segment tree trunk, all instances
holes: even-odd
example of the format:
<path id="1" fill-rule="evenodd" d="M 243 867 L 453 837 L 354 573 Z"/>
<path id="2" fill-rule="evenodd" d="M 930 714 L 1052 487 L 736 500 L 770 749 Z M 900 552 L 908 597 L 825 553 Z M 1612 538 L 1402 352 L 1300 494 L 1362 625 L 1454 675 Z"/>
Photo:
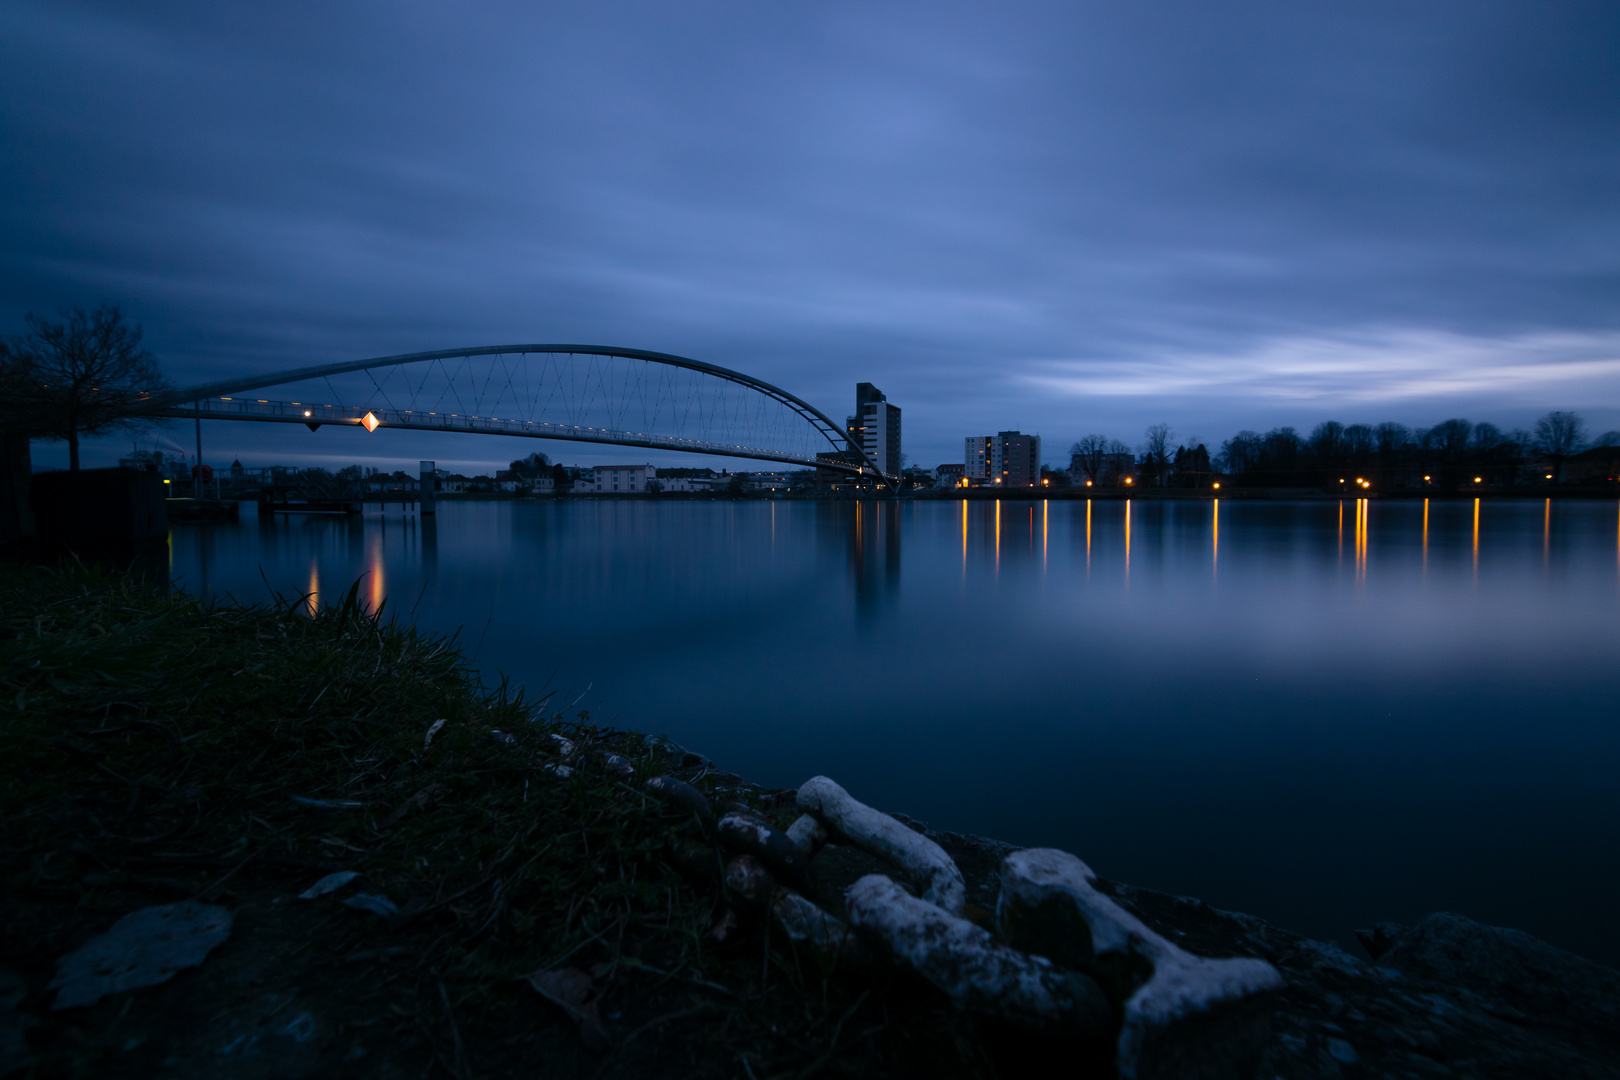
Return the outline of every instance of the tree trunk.
<path id="1" fill-rule="evenodd" d="M 70 471 L 75 472 L 80 471 L 79 437 L 76 427 L 69 428 L 68 438 L 70 457 Z"/>

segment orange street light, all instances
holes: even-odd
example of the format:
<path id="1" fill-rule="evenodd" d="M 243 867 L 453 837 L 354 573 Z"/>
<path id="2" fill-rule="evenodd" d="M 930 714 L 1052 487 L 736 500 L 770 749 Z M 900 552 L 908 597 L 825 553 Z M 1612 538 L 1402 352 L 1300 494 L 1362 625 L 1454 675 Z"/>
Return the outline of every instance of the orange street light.
<path id="1" fill-rule="evenodd" d="M 1091 487 L 1094 483 L 1090 480 L 1086 480 L 1086 485 L 1087 487 Z"/>
<path id="2" fill-rule="evenodd" d="M 1482 481 L 1482 477 L 1476 477 L 1474 482 L 1477 483 L 1481 483 Z"/>
<path id="3" fill-rule="evenodd" d="M 1222 486 L 1218 481 L 1213 484 L 1213 489 L 1218 489 Z"/>

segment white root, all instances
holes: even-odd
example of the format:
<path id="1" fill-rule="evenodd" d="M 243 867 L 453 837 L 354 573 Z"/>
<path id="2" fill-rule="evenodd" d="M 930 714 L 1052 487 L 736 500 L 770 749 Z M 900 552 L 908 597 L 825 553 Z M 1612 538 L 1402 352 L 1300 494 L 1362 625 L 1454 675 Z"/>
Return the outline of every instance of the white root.
<path id="1" fill-rule="evenodd" d="M 1100 988 L 1087 976 L 1059 969 L 1044 958 L 1029 955 L 995 942 L 988 932 L 921 899 L 909 895 L 895 881 L 881 875 L 866 875 L 849 888 L 845 902 L 851 923 L 870 942 L 941 989 L 958 1007 L 1001 1016 L 1028 1028 L 1083 1039 L 1105 1039 L 1113 1033 L 1111 1009 Z"/>
<path id="2" fill-rule="evenodd" d="M 1236 1076 L 1251 1068 L 1265 1029 L 1257 1012 L 1243 1008 L 1252 998 L 1283 987 L 1282 977 L 1272 965 L 1254 958 L 1206 959 L 1193 956 L 1157 934 L 1094 887 L 1095 874 L 1077 857 L 1054 849 L 1032 849 L 1013 853 L 1003 862 L 997 918 L 1003 937 L 1019 946 L 1095 975 L 1110 997 L 1122 1006 L 1124 1019 L 1116 1058 L 1119 1075 L 1126 1080 L 1187 1076 L 1208 1077 Z M 1221 1023 L 1199 1022 L 1216 1010 L 1223 1014 Z"/>
<path id="3" fill-rule="evenodd" d="M 965 906 L 966 890 L 963 875 L 941 847 L 893 818 L 859 802 L 835 782 L 818 775 L 806 782 L 798 791 L 797 804 L 800 810 L 817 816 L 835 833 L 854 845 L 891 862 L 921 889 L 923 899 L 954 915 L 960 915 Z"/>

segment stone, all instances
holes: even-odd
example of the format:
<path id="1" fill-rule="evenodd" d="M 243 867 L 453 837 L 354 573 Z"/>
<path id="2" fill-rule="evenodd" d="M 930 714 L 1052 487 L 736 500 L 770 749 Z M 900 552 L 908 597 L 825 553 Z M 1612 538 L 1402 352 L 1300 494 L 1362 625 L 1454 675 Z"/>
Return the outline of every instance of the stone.
<path id="1" fill-rule="evenodd" d="M 773 924 L 782 935 L 820 958 L 829 969 L 838 968 L 847 971 L 861 971 L 872 966 L 873 957 L 859 937 L 855 935 L 847 924 L 826 912 L 810 900 L 791 890 L 778 888 L 770 902 L 770 913 Z"/>
<path id="2" fill-rule="evenodd" d="M 724 880 L 729 891 L 753 907 L 765 909 L 772 923 L 788 940 L 807 949 L 822 960 L 828 968 L 841 967 L 847 970 L 860 970 L 869 967 L 873 959 L 870 952 L 846 924 L 797 892 L 780 886 L 758 859 L 746 854 L 733 858 L 725 867 Z"/>
<path id="3" fill-rule="evenodd" d="M 691 785 L 669 776 L 659 776 L 649 779 L 644 785 L 647 790 L 657 795 L 675 809 L 694 814 L 703 822 L 708 822 L 713 814 L 707 797 L 700 791 Z"/>
<path id="4" fill-rule="evenodd" d="M 806 854 L 807 858 L 813 858 L 830 837 L 827 830 L 816 817 L 810 814 L 803 814 L 790 825 L 786 831 L 788 838 Z"/>
<path id="5" fill-rule="evenodd" d="M 731 859 L 726 865 L 724 872 L 724 883 L 729 890 L 752 906 L 761 907 L 768 903 L 777 888 L 776 881 L 760 861 L 751 855 L 745 854 Z"/>
<path id="6" fill-rule="evenodd" d="M 869 874 L 852 885 L 845 900 L 852 926 L 882 953 L 915 972 L 943 992 L 959 1008 L 1002 1018 L 1032 1031 L 1090 1042 L 1106 1041 L 1113 1033 L 1113 1013 L 1100 987 L 1086 975 L 1059 969 L 1045 958 L 1031 956 L 995 941 L 989 932 L 922 899 L 912 896 L 887 876 Z"/>
<path id="7" fill-rule="evenodd" d="M 966 899 L 966 889 L 962 874 L 950 857 L 938 844 L 893 818 L 859 802 L 832 780 L 818 775 L 806 782 L 798 791 L 797 804 L 800 810 L 818 817 L 836 836 L 891 863 L 919 888 L 923 899 L 954 915 L 962 914 Z"/>
<path id="8" fill-rule="evenodd" d="M 1465 988 L 1544 1023 L 1575 1028 L 1590 1035 L 1607 1036 L 1606 1041 L 1620 1045 L 1620 972 L 1577 956 L 1520 931 L 1489 926 L 1453 913 L 1436 913 L 1391 935 L 1387 948 L 1376 958 L 1380 964 L 1414 976 Z"/>
<path id="9" fill-rule="evenodd" d="M 1002 864 L 997 926 L 1009 944 L 1094 976 L 1122 1017 L 1115 1060 L 1123 1080 L 1250 1076 L 1269 1033 L 1265 1008 L 1269 994 L 1282 988 L 1284 979 L 1270 963 L 1253 958 L 1207 959 L 1197 957 L 1169 942 L 1095 888 L 1093 871 L 1074 855 L 1051 849 L 1031 849 L 1010 854 Z"/>
<path id="10" fill-rule="evenodd" d="M 733 851 L 752 856 L 760 861 L 776 876 L 796 889 L 807 890 L 811 887 L 809 859 L 805 852 L 785 834 L 751 811 L 733 810 L 722 815 L 716 826 L 716 833 L 722 845 Z"/>
<path id="11" fill-rule="evenodd" d="M 144 908 L 120 918 L 109 930 L 61 959 L 49 988 L 58 990 L 53 1010 L 92 1005 L 109 994 L 161 984 L 181 970 L 201 964 L 210 952 L 229 937 L 234 914 L 225 908 L 190 901 Z"/>

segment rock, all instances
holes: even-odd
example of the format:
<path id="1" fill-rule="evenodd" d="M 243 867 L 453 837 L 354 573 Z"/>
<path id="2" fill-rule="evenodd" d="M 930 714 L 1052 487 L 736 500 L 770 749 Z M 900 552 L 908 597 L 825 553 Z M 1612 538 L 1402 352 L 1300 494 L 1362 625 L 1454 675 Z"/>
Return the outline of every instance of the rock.
<path id="1" fill-rule="evenodd" d="M 1127 1080 L 1250 1076 L 1269 1033 L 1265 1009 L 1269 992 L 1282 989 L 1283 978 L 1271 964 L 1253 958 L 1207 959 L 1196 957 L 1161 937 L 1094 887 L 1095 875 L 1081 860 L 1067 853 L 1050 849 L 1031 849 L 1010 854 L 1003 863 L 997 925 L 1009 944 L 1094 976 L 1122 1016 L 1116 1059 L 1119 1075 Z"/>
<path id="2" fill-rule="evenodd" d="M 861 803 L 830 779 L 818 775 L 799 788 L 797 803 L 799 810 L 815 815 L 835 833 L 850 843 L 892 863 L 922 890 L 922 898 L 953 915 L 961 915 L 966 899 L 964 878 L 956 865 L 939 845 L 893 818 Z"/>
<path id="3" fill-rule="evenodd" d="M 764 908 L 773 924 L 789 940 L 818 956 L 829 968 L 862 969 L 871 965 L 871 954 L 844 922 L 826 912 L 812 901 L 792 890 L 781 887 L 759 860 L 747 854 L 734 857 L 726 866 L 724 878 L 728 890 L 755 908 Z"/>
<path id="4" fill-rule="evenodd" d="M 1462 987 L 1544 1022 L 1568 1025 L 1620 1045 L 1620 972 L 1569 953 L 1520 931 L 1488 926 L 1453 913 L 1435 913 L 1393 934 L 1378 963 L 1410 975 Z"/>
<path id="5" fill-rule="evenodd" d="M 769 909 L 773 924 L 787 938 L 820 958 L 829 970 L 836 967 L 846 971 L 861 971 L 871 966 L 873 958 L 859 937 L 842 921 L 827 913 L 810 900 L 790 890 L 778 888 L 772 898 Z"/>
<path id="6" fill-rule="evenodd" d="M 726 906 L 720 913 L 713 924 L 703 937 L 710 945 L 721 946 L 729 944 L 736 939 L 742 928 L 742 922 L 734 909 Z"/>
<path id="7" fill-rule="evenodd" d="M 769 902 L 777 888 L 776 881 L 759 860 L 750 855 L 744 854 L 735 857 L 725 865 L 724 881 L 727 888 L 749 904 L 756 907 L 762 907 Z"/>
<path id="8" fill-rule="evenodd" d="M 706 823 L 712 818 L 712 811 L 707 796 L 691 785 L 669 776 L 660 776 L 649 779 L 645 784 L 646 789 L 659 797 L 676 809 L 694 814 L 702 821 Z"/>
<path id="9" fill-rule="evenodd" d="M 1355 936 L 1371 958 L 1376 962 L 1387 951 L 1404 927 L 1393 923 L 1380 923 L 1369 929 L 1359 929 L 1355 931 Z"/>
<path id="10" fill-rule="evenodd" d="M 183 969 L 197 965 L 230 934 L 234 914 L 224 908 L 188 900 L 183 902 L 140 909 L 119 919 L 109 930 L 60 960 L 50 988 L 59 990 L 52 1007 L 56 1010 L 92 1005 L 109 994 L 161 984 Z"/>
<path id="11" fill-rule="evenodd" d="M 994 941 L 989 933 L 927 901 L 911 896 L 890 878 L 871 874 L 851 886 L 846 901 L 852 925 L 873 945 L 941 990 L 958 1007 L 1003 1018 L 1030 1030 L 1092 1042 L 1105 1041 L 1114 1033 L 1111 1009 L 1099 986 L 1087 976 L 1059 969 L 1043 958 L 1030 956 Z"/>
<path id="12" fill-rule="evenodd" d="M 811 886 L 808 855 L 786 835 L 752 812 L 735 810 L 722 815 L 716 826 L 716 831 L 721 843 L 731 850 L 752 856 L 762 862 L 776 876 L 794 888 L 806 890 Z"/>
<path id="13" fill-rule="evenodd" d="M 794 821 L 785 832 L 791 841 L 804 852 L 807 858 L 813 858 L 830 837 L 827 830 L 814 815 L 804 814 Z"/>

